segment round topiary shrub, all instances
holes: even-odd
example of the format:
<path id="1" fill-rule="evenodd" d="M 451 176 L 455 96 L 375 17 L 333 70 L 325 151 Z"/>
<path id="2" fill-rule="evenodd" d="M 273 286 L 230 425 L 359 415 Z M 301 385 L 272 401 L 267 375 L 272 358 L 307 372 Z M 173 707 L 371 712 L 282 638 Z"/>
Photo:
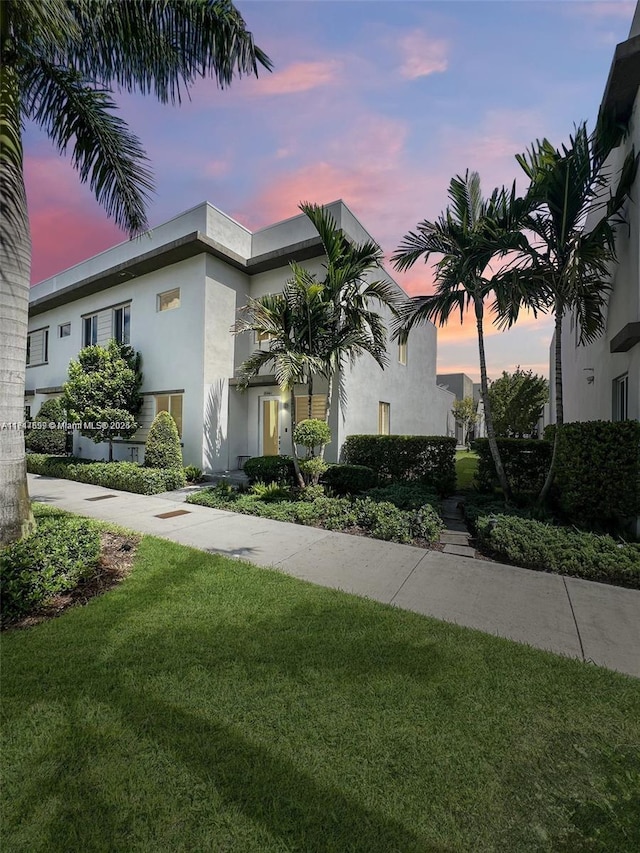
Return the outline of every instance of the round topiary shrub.
<path id="1" fill-rule="evenodd" d="M 332 440 L 330 428 L 324 420 L 316 419 L 306 419 L 301 421 L 295 426 L 294 433 L 294 439 L 295 443 L 306 448 L 310 456 L 314 448 L 323 446 L 329 444 Z"/>
<path id="2" fill-rule="evenodd" d="M 169 413 L 164 411 L 157 414 L 150 428 L 145 445 L 145 458 L 144 463 L 146 467 L 164 469 L 183 468 L 182 450 L 175 421 Z"/>
<path id="3" fill-rule="evenodd" d="M 55 398 L 44 402 L 33 422 L 36 426 L 25 433 L 25 443 L 26 449 L 34 453 L 41 453 L 54 456 L 66 453 L 66 429 L 50 428 L 50 424 L 56 424 L 66 421 L 66 412 L 61 399 Z"/>

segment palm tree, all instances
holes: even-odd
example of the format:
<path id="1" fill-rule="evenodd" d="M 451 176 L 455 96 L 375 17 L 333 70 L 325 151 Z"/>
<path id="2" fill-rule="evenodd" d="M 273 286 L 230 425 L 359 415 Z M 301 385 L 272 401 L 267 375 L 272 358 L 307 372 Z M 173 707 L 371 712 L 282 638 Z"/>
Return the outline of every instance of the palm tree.
<path id="1" fill-rule="evenodd" d="M 352 243 L 338 226 L 334 218 L 326 208 L 320 205 L 304 202 L 299 207 L 311 221 L 320 236 L 326 258 L 325 273 L 319 296 L 325 307 L 322 335 L 316 335 L 312 343 L 313 353 L 322 359 L 324 366 L 321 373 L 327 380 L 327 391 L 325 417 L 329 421 L 335 378 L 339 380 L 339 394 L 342 404 L 346 404 L 345 390 L 342 382 L 347 365 L 352 363 L 363 354 L 370 354 L 383 370 L 388 363 L 387 346 L 387 329 L 383 319 L 373 306 L 387 306 L 395 314 L 399 301 L 397 291 L 390 281 L 382 279 L 369 280 L 370 273 L 381 269 L 382 251 L 374 241 L 366 240 L 361 243 Z"/>
<path id="2" fill-rule="evenodd" d="M 555 314 L 555 376 L 556 428 L 550 467 L 538 501 L 542 504 L 546 500 L 554 478 L 559 438 L 564 419 L 562 377 L 562 328 L 564 316 L 571 310 L 578 325 L 580 343 L 589 344 L 604 331 L 604 311 L 610 286 L 610 266 L 615 260 L 615 226 L 634 180 L 638 161 L 632 149 L 626 158 L 613 191 L 614 179 L 611 169 L 606 167 L 606 159 L 621 140 L 620 128 L 612 127 L 601 115 L 597 129 L 590 136 L 584 122 L 578 126 L 567 147 L 555 149 L 548 140 L 538 141 L 530 150 L 516 158 L 531 181 L 531 192 L 540 208 L 525 219 L 524 225 L 534 238 L 524 254 L 528 261 L 527 268 L 518 272 L 521 288 L 539 293 Z"/>
<path id="3" fill-rule="evenodd" d="M 31 246 L 23 172 L 22 124 L 28 118 L 43 128 L 62 154 L 68 150 L 81 179 L 89 185 L 109 216 L 131 235 L 147 229 L 145 203 L 153 186 L 144 150 L 124 122 L 111 111 L 116 107 L 109 88 L 154 94 L 162 102 L 177 102 L 198 77 L 211 76 L 224 88 L 237 75 L 258 73 L 258 67 L 271 68 L 270 59 L 256 45 L 241 16 L 229 0 L 128 0 L 122 3 L 105 0 L 4 0 L 0 5 L 0 43 L 3 65 L 0 83 L 0 292 L 0 404 L 4 421 L 20 423 L 23 415 Z M 0 545 L 22 537 L 32 526 L 24 458 L 24 436 L 19 430 L 0 430 Z"/>
<path id="4" fill-rule="evenodd" d="M 291 263 L 294 275 L 285 285 L 281 293 L 265 295 L 257 299 L 250 298 L 247 304 L 240 309 L 240 315 L 232 330 L 235 335 L 250 332 L 256 334 L 259 340 L 268 340 L 268 348 L 256 350 L 240 367 L 238 389 L 242 391 L 248 388 L 251 380 L 265 369 L 272 368 L 276 380 L 283 392 L 289 395 L 291 426 L 291 448 L 297 482 L 302 489 L 305 484 L 294 439 L 295 419 L 295 385 L 312 383 L 313 373 L 322 374 L 325 365 L 323 359 L 313 354 L 313 349 L 324 335 L 324 308 L 319 299 L 321 287 L 310 273 L 298 264 Z"/>
<path id="5" fill-rule="evenodd" d="M 521 302 L 513 302 L 500 287 L 509 265 L 492 274 L 489 266 L 491 262 L 511 251 L 526 249 L 526 240 L 520 231 L 520 222 L 530 209 L 530 199 L 516 197 L 514 185 L 511 191 L 495 189 L 488 200 L 482 198 L 479 173 L 467 171 L 464 177 L 457 176 L 451 180 L 448 194 L 451 203 L 435 222 L 423 221 L 417 227 L 417 231 L 406 234 L 392 258 L 395 268 L 401 271 L 409 269 L 420 257 L 427 263 L 433 254 L 442 256 L 436 265 L 435 294 L 409 299 L 402 308 L 394 325 L 394 336 L 405 334 L 416 325 L 429 321 L 445 326 L 453 311 L 459 311 L 462 319 L 465 308 L 472 307 L 476 317 L 482 393 L 487 435 L 498 478 L 506 500 L 511 500 L 511 491 L 504 469 L 495 437 L 488 388 L 484 339 L 485 300 L 493 294 L 495 311 L 509 324 L 515 321 Z M 525 305 L 535 311 L 539 308 L 538 300 L 523 293 L 522 298 Z"/>

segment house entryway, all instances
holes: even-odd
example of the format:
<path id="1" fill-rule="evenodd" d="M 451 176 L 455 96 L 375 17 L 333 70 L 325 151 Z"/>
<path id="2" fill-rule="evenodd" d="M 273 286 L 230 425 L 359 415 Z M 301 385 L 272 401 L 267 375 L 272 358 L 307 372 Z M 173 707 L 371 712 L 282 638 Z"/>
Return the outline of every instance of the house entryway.
<path id="1" fill-rule="evenodd" d="M 280 440 L 279 436 L 280 404 L 278 397 L 268 396 L 264 396 L 260 398 L 260 427 L 261 455 L 267 456 L 279 454 L 279 450 Z"/>

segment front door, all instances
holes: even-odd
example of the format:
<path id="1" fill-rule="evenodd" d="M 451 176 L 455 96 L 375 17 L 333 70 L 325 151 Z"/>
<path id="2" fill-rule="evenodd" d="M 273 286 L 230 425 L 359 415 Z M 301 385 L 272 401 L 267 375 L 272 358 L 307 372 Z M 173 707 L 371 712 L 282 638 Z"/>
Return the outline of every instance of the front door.
<path id="1" fill-rule="evenodd" d="M 262 418 L 262 455 L 269 456 L 274 455 L 278 455 L 279 451 L 279 398 L 262 398 L 261 410 Z"/>

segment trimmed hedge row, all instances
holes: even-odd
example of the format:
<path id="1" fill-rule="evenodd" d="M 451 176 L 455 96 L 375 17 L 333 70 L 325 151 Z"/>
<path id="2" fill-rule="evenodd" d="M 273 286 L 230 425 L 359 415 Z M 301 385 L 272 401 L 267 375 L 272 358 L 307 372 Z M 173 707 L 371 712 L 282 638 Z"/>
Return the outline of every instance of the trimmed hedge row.
<path id="1" fill-rule="evenodd" d="M 456 439 L 438 436 L 362 435 L 352 435 L 347 438 L 342 449 L 343 461 L 348 464 L 368 466 L 383 479 L 395 481 L 416 481 L 430 484 L 441 494 L 449 494 L 455 491 L 456 482 L 455 461 Z"/>
<path id="2" fill-rule="evenodd" d="M 507 478 L 515 494 L 538 494 L 541 490 L 550 464 L 552 447 L 546 440 L 499 438 L 496 439 Z M 477 486 L 480 491 L 489 492 L 497 488 L 499 483 L 487 438 L 472 441 L 472 449 L 476 451 L 479 457 L 476 478 Z"/>
<path id="3" fill-rule="evenodd" d="M 186 483 L 184 469 L 160 469 L 146 468 L 131 462 L 93 462 L 85 459 L 53 457 L 36 454 L 27 454 L 27 471 L 31 473 L 72 480 L 113 489 L 146 495 L 150 495 L 181 488 Z"/>
<path id="4" fill-rule="evenodd" d="M 640 589 L 640 544 L 618 544 L 612 537 L 580 532 L 567 528 L 556 527 L 532 520 L 503 515 L 492 517 L 483 516 L 477 520 L 478 543 L 493 556 L 526 568 L 563 574 Z"/>
<path id="5" fill-rule="evenodd" d="M 636 421 L 611 422 L 605 421 L 564 424 L 560 432 L 555 483 L 558 507 L 566 520 L 577 525 L 601 529 L 618 529 L 640 513 L 640 423 Z M 545 439 L 553 441 L 555 426 L 545 429 Z"/>
<path id="6" fill-rule="evenodd" d="M 338 464 L 330 466 L 320 479 L 322 483 L 332 489 L 333 492 L 339 495 L 352 494 L 358 494 L 374 488 L 377 484 L 378 478 L 375 472 L 370 468 L 363 465 Z"/>
<path id="7" fill-rule="evenodd" d="M 251 457 L 245 463 L 243 469 L 251 484 L 258 482 L 269 483 L 274 482 L 293 486 L 295 482 L 295 473 L 293 459 L 289 456 L 282 455 L 278 456 L 269 456 Z"/>
<path id="8" fill-rule="evenodd" d="M 5 622 L 29 613 L 55 595 L 73 589 L 82 581 L 91 577 L 99 560 L 101 546 L 99 533 L 94 522 L 73 517 L 56 516 L 41 518 L 34 533 L 22 540 L 0 550 L 0 621 Z"/>

